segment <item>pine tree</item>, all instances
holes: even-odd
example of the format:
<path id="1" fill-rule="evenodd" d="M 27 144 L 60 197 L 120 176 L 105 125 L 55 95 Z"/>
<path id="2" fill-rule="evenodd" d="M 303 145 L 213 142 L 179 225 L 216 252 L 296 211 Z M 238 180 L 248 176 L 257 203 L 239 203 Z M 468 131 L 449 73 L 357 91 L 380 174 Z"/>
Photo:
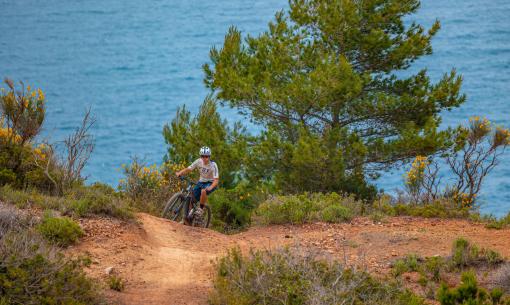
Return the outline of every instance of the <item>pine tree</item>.
<path id="1" fill-rule="evenodd" d="M 335 166 L 347 176 L 375 173 L 418 155 L 428 155 L 443 151 L 451 146 L 452 129 L 438 130 L 441 112 L 461 105 L 466 97 L 460 93 L 462 78 L 452 70 L 435 83 L 431 81 L 425 69 L 407 77 L 398 77 L 418 58 L 432 53 L 431 40 L 441 27 L 437 20 L 428 30 L 416 23 L 406 24 L 402 18 L 416 12 L 420 5 L 420 0 L 290 0 L 288 12 L 278 12 L 267 31 L 256 37 L 248 36 L 243 39 L 240 31 L 234 27 L 230 28 L 220 49 L 212 48 L 210 55 L 212 65 L 204 65 L 206 85 L 216 92 L 218 98 L 224 103 L 236 108 L 255 122 L 267 127 L 262 142 L 270 134 L 277 135 L 279 142 L 289 149 L 276 149 L 267 155 L 274 160 L 295 158 L 296 146 L 301 145 L 303 137 L 322 140 L 330 155 L 327 159 L 341 160 L 341 165 L 334 161 Z M 263 171 L 266 178 L 285 169 L 277 166 L 271 171 Z M 325 176 L 324 181 L 337 178 Z M 264 161 L 258 156 L 259 163 L 269 163 Z"/>

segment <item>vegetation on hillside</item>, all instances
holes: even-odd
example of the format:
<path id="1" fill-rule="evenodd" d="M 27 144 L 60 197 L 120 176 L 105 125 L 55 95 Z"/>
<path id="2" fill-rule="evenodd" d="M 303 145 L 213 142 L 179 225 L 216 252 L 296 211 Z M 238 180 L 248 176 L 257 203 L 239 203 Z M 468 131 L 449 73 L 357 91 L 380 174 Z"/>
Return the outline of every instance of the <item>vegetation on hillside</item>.
<path id="1" fill-rule="evenodd" d="M 75 232 L 58 229 L 54 231 L 55 224 L 43 221 L 38 227 L 33 227 L 38 223 L 31 216 L 12 207 L 0 204 L 0 304 L 98 304 L 103 303 L 95 285 L 81 270 L 83 261 L 65 258 L 58 248 L 48 243 L 43 236 L 49 237 L 53 241 L 71 240 L 76 236 Z M 40 230 L 44 235 L 39 234 Z"/>
<path id="2" fill-rule="evenodd" d="M 422 287 L 426 297 L 439 300 L 443 304 L 485 304 L 485 302 L 494 301 L 494 303 L 487 303 L 488 304 L 505 304 L 502 297 L 510 282 L 506 282 L 504 276 L 498 275 L 491 280 L 487 281 L 487 274 L 496 273 L 504 268 L 507 264 L 504 258 L 497 252 L 490 249 L 480 248 L 476 245 L 463 238 L 459 238 L 454 241 L 450 255 L 446 257 L 436 256 L 423 258 L 413 254 L 408 255 L 393 262 L 392 269 L 392 275 L 398 279 L 402 280 L 404 274 L 415 272 L 419 274 L 418 284 Z M 480 293 L 475 293 L 476 279 L 476 275 L 485 278 L 485 286 L 492 286 L 494 294 L 498 291 L 498 297 L 493 299 L 484 290 L 480 288 Z M 459 288 L 449 290 L 444 283 L 451 283 L 452 279 L 461 277 L 461 283 Z M 467 286 L 471 287 L 472 294 L 467 295 L 457 295 Z M 506 295 L 505 300 L 510 301 L 510 297 Z"/>
<path id="3" fill-rule="evenodd" d="M 413 305 L 424 304 L 421 298 L 402 288 L 395 282 L 381 281 L 360 270 L 356 270 L 343 265 L 336 261 L 325 259 L 317 253 L 286 248 L 272 251 L 253 251 L 246 257 L 242 256 L 239 250 L 231 250 L 228 255 L 218 261 L 216 277 L 214 283 L 214 290 L 210 298 L 210 303 L 218 305 L 268 304 L 338 304 L 342 303 L 351 304 L 392 304 Z"/>
<path id="4" fill-rule="evenodd" d="M 75 219 L 100 215 L 128 220 L 133 218 L 133 210 L 159 215 L 166 202 L 182 186 L 174 173 L 192 162 L 201 146 L 209 146 L 220 168 L 221 186 L 209 199 L 213 213 L 212 228 L 232 234 L 252 224 L 298 224 L 321 221 L 334 223 L 350 221 L 354 216 L 368 216 L 378 222 L 386 216 L 455 217 L 484 221 L 489 228 L 499 229 L 510 225 L 510 215 L 500 219 L 478 215 L 478 196 L 485 181 L 510 143 L 510 131 L 479 117 L 470 118 L 468 125 L 439 129 L 442 113 L 459 106 L 467 99 L 461 92 L 462 78 L 453 69 L 436 82 L 432 82 L 425 69 L 405 77 L 400 76 L 417 59 L 432 52 L 431 41 L 441 26 L 437 21 L 428 30 L 416 23 L 405 23 L 403 19 L 419 10 L 420 1 L 376 0 L 289 0 L 289 10 L 278 12 L 263 34 L 244 37 L 234 26 L 229 30 L 222 47 L 210 51 L 211 64 L 204 65 L 205 83 L 212 90 L 194 116 L 184 105 L 177 109 L 175 116 L 162 130 L 168 149 L 161 165 L 150 165 L 136 157 L 122 168 L 124 176 L 116 189 L 101 183 L 86 185 L 82 172 L 94 149 L 94 138 L 90 131 L 96 120 L 88 109 L 79 127 L 61 142 L 42 141 L 39 136 L 45 120 L 46 98 L 42 90 L 6 79 L 0 97 L 0 304 L 94 304 L 100 300 L 92 283 L 83 273 L 80 261 L 65 259 L 59 249 L 74 243 L 84 234 Z M 253 252 L 245 258 L 235 249 L 219 262 L 211 304 L 332 304 L 341 301 L 355 304 L 423 304 L 424 300 L 401 287 L 398 278 L 405 272 L 419 272 L 430 296 L 444 304 L 509 304 L 503 293 L 509 293 L 508 266 L 497 252 L 476 247 L 464 239 L 457 239 L 450 257 L 420 258 L 412 255 L 394 263 L 393 274 L 398 281 L 377 278 L 316 254 L 287 249 Z M 382 172 L 409 163 L 410 167 L 404 178 L 404 189 L 396 198 L 379 192 L 372 183 Z M 261 129 L 258 134 L 250 134 L 241 122 L 228 122 L 218 114 L 218 104 L 232 106 Z M 481 265 L 488 268 L 501 267 L 490 293 L 480 287 L 473 273 L 459 273 Z M 40 221 L 5 207 L 2 202 L 21 208 L 35 207 L 47 211 Z M 456 289 L 439 285 L 444 273 L 455 271 L 463 280 Z M 125 282 L 117 276 L 110 276 L 108 286 L 122 292 Z M 454 178 L 444 184 L 444 172 Z"/>
<path id="5" fill-rule="evenodd" d="M 415 60 L 432 52 L 431 41 L 441 26 L 437 20 L 428 30 L 416 23 L 406 25 L 403 18 L 418 11 L 420 1 L 352 1 L 290 0 L 288 11 L 278 12 L 266 31 L 258 36 L 243 37 L 235 27 L 230 28 L 220 49 L 213 48 L 210 53 L 211 64 L 204 65 L 206 85 L 213 90 L 220 101 L 238 109 L 265 129 L 251 146 L 257 161 L 248 165 L 254 168 L 246 174 L 256 180 L 273 180 L 284 192 L 343 192 L 354 193 L 365 200 L 375 198 L 375 189 L 367 184 L 367 178 L 419 155 L 429 155 L 444 151 L 452 146 L 456 129 L 438 130 L 441 112 L 460 106 L 466 99 L 460 92 L 462 79 L 452 70 L 436 83 L 432 82 L 425 69 L 407 77 L 397 77 L 397 73 L 410 67 Z"/>

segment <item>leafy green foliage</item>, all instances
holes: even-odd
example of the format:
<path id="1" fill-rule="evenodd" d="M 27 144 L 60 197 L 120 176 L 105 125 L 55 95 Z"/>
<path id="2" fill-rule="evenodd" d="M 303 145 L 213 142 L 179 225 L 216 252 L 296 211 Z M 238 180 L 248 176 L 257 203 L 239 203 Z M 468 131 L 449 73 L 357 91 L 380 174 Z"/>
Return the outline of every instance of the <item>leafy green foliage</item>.
<path id="1" fill-rule="evenodd" d="M 184 106 L 178 109 L 176 115 L 170 124 L 165 125 L 163 129 L 163 134 L 165 142 L 170 146 L 164 160 L 176 164 L 189 164 L 199 157 L 199 148 L 206 145 L 212 149 L 212 160 L 218 164 L 220 175 L 220 180 L 221 186 L 228 188 L 233 187 L 240 174 L 247 149 L 247 136 L 244 128 L 238 123 L 234 124 L 233 127 L 229 127 L 226 121 L 221 119 L 218 113 L 215 100 L 209 95 L 204 101 L 199 110 L 198 114 L 192 118 L 190 113 Z"/>
<path id="2" fill-rule="evenodd" d="M 351 211 L 347 207 L 337 204 L 339 205 L 330 205 L 324 208 L 321 213 L 321 219 L 326 222 L 335 223 L 346 222 L 351 220 L 353 215 Z"/>
<path id="3" fill-rule="evenodd" d="M 471 215 L 470 212 L 471 212 L 469 208 L 459 208 L 458 204 L 454 201 L 450 199 L 446 198 L 442 198 L 435 201 L 431 203 L 422 205 L 420 204 L 413 204 L 399 203 L 395 205 L 391 209 L 393 214 L 397 216 L 405 215 L 422 217 L 429 218 L 467 218 Z"/>
<path id="4" fill-rule="evenodd" d="M 17 89 L 12 80 L 5 79 L 5 84 L 7 84 L 7 91 L 3 87 L 0 91 L 0 185 L 11 184 L 19 188 L 28 186 L 37 188 L 43 191 L 49 192 L 53 191 L 54 187 L 51 181 L 46 175 L 43 169 L 36 165 L 37 161 L 47 160 L 51 157 L 44 152 L 44 146 L 35 147 L 33 142 L 35 137 L 39 134 L 45 119 L 45 104 L 46 102 L 44 94 L 40 89 L 33 89 L 20 82 L 21 88 Z M 53 167 L 48 167 L 47 170 L 52 173 L 59 170 Z"/>
<path id="5" fill-rule="evenodd" d="M 428 30 L 415 23 L 406 26 L 403 20 L 405 16 L 415 13 L 420 5 L 419 1 L 376 0 L 360 1 L 291 0 L 288 12 L 278 12 L 267 31 L 256 37 L 248 36 L 243 40 L 240 32 L 233 27 L 228 31 L 221 49 L 213 48 L 209 54 L 213 65 L 204 65 L 206 85 L 214 90 L 218 98 L 267 128 L 253 148 L 249 174 L 269 180 L 276 174 L 275 180 L 283 190 L 292 192 L 313 191 L 353 192 L 365 199 L 370 199 L 370 188 L 364 180 L 367 174 L 373 174 L 420 154 L 425 156 L 451 148 L 454 129 L 439 130 L 440 112 L 460 106 L 466 99 L 460 92 L 461 78 L 452 70 L 436 83 L 432 82 L 424 69 L 406 78 L 397 77 L 395 72 L 408 68 L 417 58 L 432 53 L 431 40 L 440 28 L 438 21 Z"/>
<path id="6" fill-rule="evenodd" d="M 17 206 L 21 208 L 32 205 L 45 209 L 51 209 L 58 210 L 65 214 L 72 215 L 79 217 L 85 217 L 96 214 L 110 216 L 128 220 L 134 217 L 131 209 L 123 199 L 109 186 L 100 183 L 96 183 L 90 186 L 85 186 L 75 187 L 63 197 L 45 195 L 35 190 L 28 190 L 24 191 L 15 189 L 9 186 L 0 186 L 0 200 Z"/>
<path id="7" fill-rule="evenodd" d="M 367 184 L 362 171 L 358 170 L 345 172 L 345 157 L 353 162 L 357 162 L 353 159 L 360 154 L 356 152 L 347 157 L 335 143 L 347 135 L 332 132 L 328 133 L 322 138 L 302 128 L 298 128 L 297 140 L 294 146 L 289 142 L 278 132 L 270 130 L 260 136 L 251 148 L 249 157 L 246 166 L 246 173 L 250 181 L 274 181 L 276 188 L 286 193 L 296 194 L 304 191 L 315 192 L 331 192 L 354 193 L 358 198 L 372 200 L 376 194 L 376 187 Z M 355 146 L 349 146 L 350 150 Z"/>
<path id="8" fill-rule="evenodd" d="M 458 287 L 450 289 L 444 284 L 441 287 L 438 292 L 438 298 L 441 304 L 442 305 L 487 305 L 510 304 L 510 298 L 502 299 L 503 293 L 500 289 L 494 289 L 489 293 L 484 289 L 479 287 L 474 272 L 466 272 L 462 274 L 461 283 Z"/>
<path id="9" fill-rule="evenodd" d="M 118 291 L 120 292 L 124 290 L 124 281 L 119 276 L 115 275 L 110 275 L 108 278 L 108 286 L 113 290 Z"/>
<path id="10" fill-rule="evenodd" d="M 422 258 L 412 254 L 402 259 L 395 261 L 392 266 L 392 274 L 397 277 L 406 272 L 417 272 L 421 274 L 425 282 L 431 281 L 436 282 L 440 281 L 443 273 L 450 272 L 455 272 L 463 270 L 470 267 L 482 267 L 493 268 L 505 262 L 499 253 L 490 249 L 480 248 L 463 238 L 457 238 L 453 244 L 450 257 L 445 258 L 438 256 Z"/>
<path id="11" fill-rule="evenodd" d="M 128 220 L 134 217 L 132 210 L 127 204 L 125 199 L 120 196 L 113 188 L 108 185 L 100 183 L 95 183 L 89 186 L 75 187 L 66 194 L 67 204 L 61 208 L 64 212 L 68 212 L 79 217 L 85 217 L 91 215 L 100 215 L 111 216 L 116 218 Z"/>
<path id="12" fill-rule="evenodd" d="M 450 266 L 454 268 L 464 268 L 469 266 L 473 266 L 479 264 L 484 263 L 490 266 L 494 266 L 499 264 L 504 261 L 499 253 L 489 249 L 484 248 L 480 249 L 475 245 L 471 243 L 467 240 L 463 238 L 459 238 L 454 241 L 450 263 Z"/>
<path id="13" fill-rule="evenodd" d="M 352 196 L 348 197 L 339 195 L 335 193 L 327 194 L 322 194 L 318 193 L 310 194 L 305 193 L 301 195 L 277 196 L 271 198 L 262 203 L 257 209 L 256 213 L 264 224 L 282 224 L 286 223 L 299 224 L 316 221 L 337 222 L 343 222 L 348 221 L 355 215 L 360 215 L 363 203 L 355 200 Z"/>
<path id="14" fill-rule="evenodd" d="M 316 253 L 300 251 L 299 249 L 283 249 L 271 251 L 252 251 L 248 257 L 243 257 L 239 250 L 230 250 L 227 256 L 219 260 L 217 267 L 217 274 L 213 284 L 215 289 L 210 298 L 210 303 L 214 305 L 275 304 L 315 304 L 320 305 L 345 303 L 350 304 L 401 304 L 411 305 L 423 304 L 423 300 L 393 283 L 389 282 L 380 282 L 366 273 L 348 269 L 337 262 L 320 259 Z"/>
<path id="15" fill-rule="evenodd" d="M 68 217 L 56 217 L 47 212 L 44 216 L 41 223 L 37 227 L 38 232 L 47 239 L 51 242 L 56 244 L 60 246 L 68 246 L 75 243 L 78 239 L 80 237 L 84 235 L 83 231 L 78 224 Z"/>
<path id="16" fill-rule="evenodd" d="M 211 196 L 209 198 L 209 204 L 211 205 L 213 217 L 212 228 L 222 232 L 228 233 L 237 231 L 246 227 L 251 223 L 251 212 L 254 206 L 253 199 L 249 197 L 249 193 L 240 192 L 239 187 L 231 190 L 224 189 L 220 189 Z"/>
<path id="17" fill-rule="evenodd" d="M 0 234 L 0 304 L 84 304 L 100 304 L 101 300 L 97 293 L 97 288 L 81 269 L 82 264 L 81 260 L 69 260 L 56 249 L 50 245 L 38 234 L 30 228 L 22 227 L 12 228 L 4 234 Z"/>
<path id="18" fill-rule="evenodd" d="M 489 219 L 488 223 L 486 224 L 486 228 L 493 229 L 497 229 L 497 230 L 505 228 L 510 226 L 510 211 L 506 216 L 499 219 L 493 218 Z"/>
<path id="19" fill-rule="evenodd" d="M 394 262 L 392 268 L 392 272 L 394 276 L 399 276 L 406 272 L 415 272 L 419 270 L 419 261 L 421 260 L 418 256 L 414 254 L 410 254 L 405 257 Z"/>

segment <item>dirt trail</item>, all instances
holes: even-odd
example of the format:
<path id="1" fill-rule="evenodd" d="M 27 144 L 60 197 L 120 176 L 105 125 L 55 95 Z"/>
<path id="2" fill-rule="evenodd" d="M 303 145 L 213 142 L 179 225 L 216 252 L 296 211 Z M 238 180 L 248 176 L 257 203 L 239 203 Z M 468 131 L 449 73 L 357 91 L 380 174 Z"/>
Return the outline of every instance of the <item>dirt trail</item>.
<path id="1" fill-rule="evenodd" d="M 127 281 L 125 290 L 121 293 L 107 290 L 107 295 L 113 304 L 207 304 L 208 291 L 212 288 L 213 268 L 212 261 L 225 254 L 228 249 L 238 246 L 244 251 L 253 248 L 268 248 L 297 243 L 305 247 L 316 247 L 349 264 L 364 264 L 370 272 L 381 273 L 388 272 L 390 262 L 409 253 L 416 253 L 423 256 L 448 255 L 454 238 L 465 237 L 481 246 L 497 250 L 505 257 L 510 257 L 510 230 L 487 230 L 480 224 L 474 224 L 464 220 L 444 220 L 403 217 L 388 218 L 386 223 L 376 224 L 366 218 L 358 218 L 347 224 L 316 224 L 296 226 L 281 226 L 255 227 L 243 233 L 227 236 L 210 230 L 188 227 L 166 220 L 142 213 L 138 214 L 139 224 L 127 224 L 105 219 L 85 220 L 82 223 L 87 235 L 81 243 L 68 251 L 72 254 L 88 253 L 94 262 L 86 271 L 103 283 L 107 277 L 105 269 L 113 266 L 113 272 Z"/>

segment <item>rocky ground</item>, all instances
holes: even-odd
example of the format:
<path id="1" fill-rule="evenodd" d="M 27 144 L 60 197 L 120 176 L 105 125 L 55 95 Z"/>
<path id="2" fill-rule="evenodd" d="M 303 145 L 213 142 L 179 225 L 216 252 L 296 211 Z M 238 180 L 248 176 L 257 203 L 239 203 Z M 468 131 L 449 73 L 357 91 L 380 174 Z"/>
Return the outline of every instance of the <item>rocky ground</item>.
<path id="1" fill-rule="evenodd" d="M 327 224 L 323 223 L 295 226 L 278 226 L 252 227 L 247 231 L 233 235 L 224 235 L 211 230 L 189 227 L 163 219 L 140 213 L 136 224 L 106 219 L 84 219 L 81 224 L 87 234 L 81 243 L 67 250 L 70 255 L 88 254 L 93 261 L 86 271 L 101 283 L 105 283 L 109 273 L 122 278 L 126 283 L 124 292 L 118 292 L 105 289 L 108 298 L 114 304 L 207 304 L 208 291 L 212 288 L 215 259 L 222 256 L 232 247 L 240 247 L 243 252 L 251 248 L 266 249 L 291 244 L 323 250 L 328 255 L 349 265 L 355 265 L 376 275 L 387 274 L 393 261 L 410 253 L 415 253 L 421 256 L 446 256 L 450 253 L 452 242 L 459 237 L 463 237 L 482 247 L 493 249 L 510 258 L 510 230 L 489 230 L 482 225 L 463 220 L 449 220 L 402 217 L 387 218 L 384 222 L 376 223 L 366 218 L 357 218 L 347 224 Z"/>

